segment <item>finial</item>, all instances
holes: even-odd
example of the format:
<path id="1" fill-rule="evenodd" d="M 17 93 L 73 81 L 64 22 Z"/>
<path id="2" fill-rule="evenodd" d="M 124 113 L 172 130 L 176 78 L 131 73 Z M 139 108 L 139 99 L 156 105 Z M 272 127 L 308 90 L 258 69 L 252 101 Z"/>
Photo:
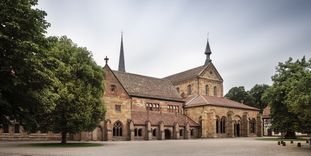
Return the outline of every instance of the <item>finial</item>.
<path id="1" fill-rule="evenodd" d="M 107 66 L 109 58 L 107 56 L 104 58 L 106 64 Z"/>
<path id="2" fill-rule="evenodd" d="M 125 72 L 125 66 L 124 55 L 123 40 L 123 30 L 121 33 L 121 40 L 120 51 L 119 62 L 119 66 L 118 71 Z"/>
<path id="3" fill-rule="evenodd" d="M 210 48 L 209 41 L 209 33 L 208 33 L 206 48 L 204 54 L 205 52 L 206 58 L 204 65 L 208 65 L 208 62 L 209 64 L 212 60 L 210 58 L 211 53 L 212 53 Z"/>

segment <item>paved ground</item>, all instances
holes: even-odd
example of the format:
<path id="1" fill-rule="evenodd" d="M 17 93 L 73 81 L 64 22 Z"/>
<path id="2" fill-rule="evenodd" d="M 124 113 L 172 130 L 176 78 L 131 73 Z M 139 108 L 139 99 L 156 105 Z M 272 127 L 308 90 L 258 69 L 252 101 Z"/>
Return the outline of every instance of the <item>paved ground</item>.
<path id="1" fill-rule="evenodd" d="M 99 155 L 104 156 L 141 156 L 139 155 L 148 156 L 171 156 L 175 155 L 182 156 L 230 156 L 292 156 L 311 156 L 311 145 L 304 143 L 302 148 L 296 147 L 296 144 L 289 144 L 289 141 L 286 147 L 277 145 L 275 141 L 260 141 L 253 138 L 226 138 L 222 139 L 209 139 L 187 140 L 152 141 L 112 142 L 101 142 L 105 146 L 95 147 L 65 148 L 48 147 L 27 147 L 25 142 L 0 142 L 0 155 L 15 156 L 45 156 L 64 155 L 91 156 L 95 156 Z"/>

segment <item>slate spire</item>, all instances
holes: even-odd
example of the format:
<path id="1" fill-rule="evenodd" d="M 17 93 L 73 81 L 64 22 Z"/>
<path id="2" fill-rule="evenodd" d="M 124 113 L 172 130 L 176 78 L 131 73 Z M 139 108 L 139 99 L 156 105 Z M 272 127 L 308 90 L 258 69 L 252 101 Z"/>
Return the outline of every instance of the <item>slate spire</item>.
<path id="1" fill-rule="evenodd" d="M 207 38 L 207 43 L 205 51 L 206 59 L 204 66 L 205 65 L 206 65 L 212 61 L 210 58 L 211 53 L 212 53 L 210 48 L 209 41 Z"/>
<path id="2" fill-rule="evenodd" d="M 125 72 L 125 66 L 124 59 L 124 55 L 123 40 L 123 32 L 121 32 L 121 40 L 120 51 L 119 62 L 118 71 Z"/>

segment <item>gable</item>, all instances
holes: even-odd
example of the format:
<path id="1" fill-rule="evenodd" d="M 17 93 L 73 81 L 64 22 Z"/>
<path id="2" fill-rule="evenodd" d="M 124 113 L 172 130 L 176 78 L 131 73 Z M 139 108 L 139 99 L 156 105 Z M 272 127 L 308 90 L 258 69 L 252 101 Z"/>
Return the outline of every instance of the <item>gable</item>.
<path id="1" fill-rule="evenodd" d="M 199 77 L 212 80 L 220 81 L 222 82 L 223 80 L 221 76 L 215 67 L 212 63 L 208 63 L 210 64 L 204 69 L 203 69 L 199 75 Z"/>
<path id="2" fill-rule="evenodd" d="M 103 69 L 105 74 L 104 81 L 104 96 L 117 96 L 125 98 L 129 98 L 129 95 L 125 89 L 117 78 L 113 72 L 109 67 L 107 64 Z M 111 90 L 113 85 L 114 87 L 115 85 L 115 90 L 113 91 Z"/>

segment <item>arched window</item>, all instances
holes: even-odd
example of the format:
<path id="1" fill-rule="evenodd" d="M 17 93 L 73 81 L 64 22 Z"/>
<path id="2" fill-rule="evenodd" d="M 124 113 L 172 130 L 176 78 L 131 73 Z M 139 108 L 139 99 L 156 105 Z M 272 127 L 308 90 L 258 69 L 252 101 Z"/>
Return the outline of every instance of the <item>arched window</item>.
<path id="1" fill-rule="evenodd" d="M 220 133 L 226 133 L 226 121 L 225 117 L 222 117 L 220 123 Z"/>
<path id="2" fill-rule="evenodd" d="M 138 129 L 136 127 L 134 130 L 134 135 L 135 137 L 138 136 Z"/>
<path id="3" fill-rule="evenodd" d="M 218 117 L 216 119 L 216 133 L 219 133 L 219 127 L 220 129 L 219 123 L 220 121 Z"/>
<path id="4" fill-rule="evenodd" d="M 153 137 L 156 137 L 157 135 L 157 130 L 155 129 L 153 129 L 152 133 Z"/>
<path id="5" fill-rule="evenodd" d="M 208 95 L 209 95 L 209 86 L 207 85 L 205 85 L 205 94 Z"/>
<path id="6" fill-rule="evenodd" d="M 187 86 L 187 91 L 188 95 L 191 95 L 192 93 L 192 86 L 190 85 Z"/>
<path id="7" fill-rule="evenodd" d="M 111 85 L 110 88 L 110 90 L 112 94 L 116 93 L 116 88 L 117 90 L 116 85 Z"/>
<path id="8" fill-rule="evenodd" d="M 138 136 L 142 136 L 142 129 L 140 129 L 142 128 L 138 129 Z"/>
<path id="9" fill-rule="evenodd" d="M 217 88 L 218 87 L 214 86 L 214 96 L 217 96 Z"/>
<path id="10" fill-rule="evenodd" d="M 182 136 L 183 136 L 183 129 L 180 129 L 179 131 L 179 135 Z"/>
<path id="11" fill-rule="evenodd" d="M 122 123 L 119 121 L 118 121 L 114 123 L 113 128 L 113 136 L 122 136 Z"/>
<path id="12" fill-rule="evenodd" d="M 190 129 L 190 135 L 193 136 L 194 136 L 194 129 Z"/>

